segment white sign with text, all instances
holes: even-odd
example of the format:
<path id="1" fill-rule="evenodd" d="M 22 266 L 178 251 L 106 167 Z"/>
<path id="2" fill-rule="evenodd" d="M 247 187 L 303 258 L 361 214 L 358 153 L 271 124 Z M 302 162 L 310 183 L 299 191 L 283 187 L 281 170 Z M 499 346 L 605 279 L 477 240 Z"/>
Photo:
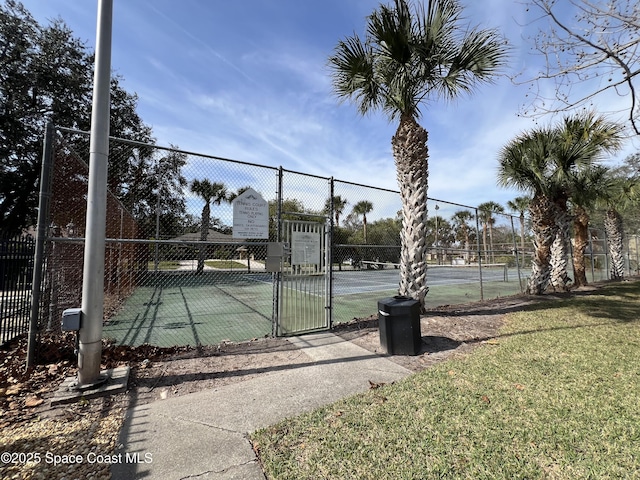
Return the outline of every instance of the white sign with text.
<path id="1" fill-rule="evenodd" d="M 232 201 L 233 211 L 233 238 L 246 239 L 268 239 L 269 235 L 269 213 L 268 202 L 257 192 L 250 188 L 244 192 Z"/>
<path id="2" fill-rule="evenodd" d="M 312 264 L 319 265 L 321 262 L 321 241 L 319 233 L 305 232 L 292 232 L 291 253 L 291 265 L 305 265 Z"/>

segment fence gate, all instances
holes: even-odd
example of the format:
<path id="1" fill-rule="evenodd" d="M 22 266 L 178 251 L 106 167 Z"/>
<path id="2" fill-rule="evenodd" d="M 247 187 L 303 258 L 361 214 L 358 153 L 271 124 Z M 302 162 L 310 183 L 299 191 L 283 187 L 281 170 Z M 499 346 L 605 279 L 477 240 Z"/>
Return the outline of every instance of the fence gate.
<path id="1" fill-rule="evenodd" d="M 327 219 L 321 216 L 321 222 L 294 220 L 283 220 L 283 241 L 290 245 L 290 261 L 285 263 L 282 270 L 279 297 L 279 308 L 276 335 L 290 335 L 330 328 L 330 273 L 329 252 L 325 224 Z"/>

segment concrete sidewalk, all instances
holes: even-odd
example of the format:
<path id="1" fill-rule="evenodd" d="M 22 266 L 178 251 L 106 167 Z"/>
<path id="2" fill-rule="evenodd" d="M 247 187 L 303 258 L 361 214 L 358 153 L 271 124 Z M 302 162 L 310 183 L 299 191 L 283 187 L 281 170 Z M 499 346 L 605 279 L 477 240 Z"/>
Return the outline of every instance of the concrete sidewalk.
<path id="1" fill-rule="evenodd" d="M 187 478 L 212 479 L 265 480 L 248 438 L 249 433 L 356 393 L 369 390 L 370 382 L 391 382 L 405 377 L 412 372 L 389 360 L 372 353 L 331 333 L 325 333 L 289 338 L 291 342 L 303 350 L 313 360 L 313 364 L 264 374 L 248 380 L 196 393 L 135 407 L 128 411 L 119 442 L 123 446 L 114 453 L 122 455 L 122 462 L 112 466 L 113 480 L 150 479 L 174 480 Z"/>

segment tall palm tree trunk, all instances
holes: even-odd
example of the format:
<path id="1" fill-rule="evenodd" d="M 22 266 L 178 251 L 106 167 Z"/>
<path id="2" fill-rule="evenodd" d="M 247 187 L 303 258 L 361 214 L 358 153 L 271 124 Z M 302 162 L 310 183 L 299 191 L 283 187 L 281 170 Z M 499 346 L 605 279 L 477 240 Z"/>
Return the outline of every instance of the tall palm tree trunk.
<path id="1" fill-rule="evenodd" d="M 490 218 L 488 222 L 489 222 L 489 239 L 490 251 L 491 263 L 495 263 L 495 253 L 494 249 L 493 232 L 493 218 Z"/>
<path id="2" fill-rule="evenodd" d="M 466 264 L 470 263 L 470 239 L 468 230 L 465 230 L 465 244 L 464 249 L 465 247 L 465 252 L 464 256 Z"/>
<path id="3" fill-rule="evenodd" d="M 545 292 L 550 282 L 550 266 L 551 246 L 556 238 L 558 227 L 555 220 L 555 204 L 546 197 L 541 196 L 535 196 L 530 205 L 530 209 L 533 227 L 534 239 L 534 255 L 532 261 L 532 269 L 527 288 L 527 293 L 532 294 L 539 295 Z"/>
<path id="4" fill-rule="evenodd" d="M 624 279 L 624 265 L 623 242 L 623 221 L 621 215 L 614 209 L 609 209 L 606 213 L 604 222 L 610 259 L 610 278 L 614 280 Z"/>
<path id="5" fill-rule="evenodd" d="M 208 237 L 210 222 L 210 206 L 208 200 L 203 208 L 202 215 L 200 242 L 206 242 Z M 197 269 L 195 274 L 202 274 L 204 270 L 205 261 L 207 254 L 207 245 L 201 244 L 199 249 Z"/>
<path id="6" fill-rule="evenodd" d="M 573 258 L 574 284 L 577 287 L 587 286 L 585 252 L 588 245 L 588 231 L 589 217 L 584 208 L 576 205 L 574 219 L 574 243 Z"/>
<path id="7" fill-rule="evenodd" d="M 364 244 L 366 244 L 368 243 L 367 238 L 367 220 L 366 215 L 363 215 L 363 232 Z"/>
<path id="8" fill-rule="evenodd" d="M 487 236 L 487 222 L 483 223 L 483 241 L 484 259 L 485 263 L 489 263 L 488 255 Z"/>
<path id="9" fill-rule="evenodd" d="M 419 301 L 423 310 L 428 289 L 426 284 L 427 262 L 426 264 L 427 213 L 428 166 L 427 131 L 419 125 L 411 115 L 403 115 L 396 133 L 392 139 L 392 148 L 397 171 L 397 179 L 400 189 L 402 204 L 402 215 L 403 227 L 401 231 L 401 240 L 400 277 L 399 293 Z"/>
<path id="10" fill-rule="evenodd" d="M 567 212 L 566 200 L 560 200 L 560 203 L 555 205 L 555 221 L 558 228 L 557 233 L 551 248 L 551 258 L 550 260 L 551 272 L 550 282 L 555 291 L 567 291 L 571 280 L 568 274 L 569 240 L 570 242 L 570 218 Z"/>

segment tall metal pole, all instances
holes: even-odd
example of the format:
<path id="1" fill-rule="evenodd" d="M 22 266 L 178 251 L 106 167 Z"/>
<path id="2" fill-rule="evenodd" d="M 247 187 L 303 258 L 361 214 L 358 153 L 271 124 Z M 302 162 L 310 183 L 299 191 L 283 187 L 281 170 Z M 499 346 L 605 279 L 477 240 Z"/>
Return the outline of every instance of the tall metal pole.
<path id="1" fill-rule="evenodd" d="M 95 64 L 90 145 L 88 192 L 86 223 L 86 240 L 84 254 L 82 306 L 82 320 L 79 335 L 78 374 L 78 387 L 84 387 L 100 382 L 101 343 L 103 320 L 106 214 L 110 97 L 111 41 L 113 0 L 98 0 Z"/>

